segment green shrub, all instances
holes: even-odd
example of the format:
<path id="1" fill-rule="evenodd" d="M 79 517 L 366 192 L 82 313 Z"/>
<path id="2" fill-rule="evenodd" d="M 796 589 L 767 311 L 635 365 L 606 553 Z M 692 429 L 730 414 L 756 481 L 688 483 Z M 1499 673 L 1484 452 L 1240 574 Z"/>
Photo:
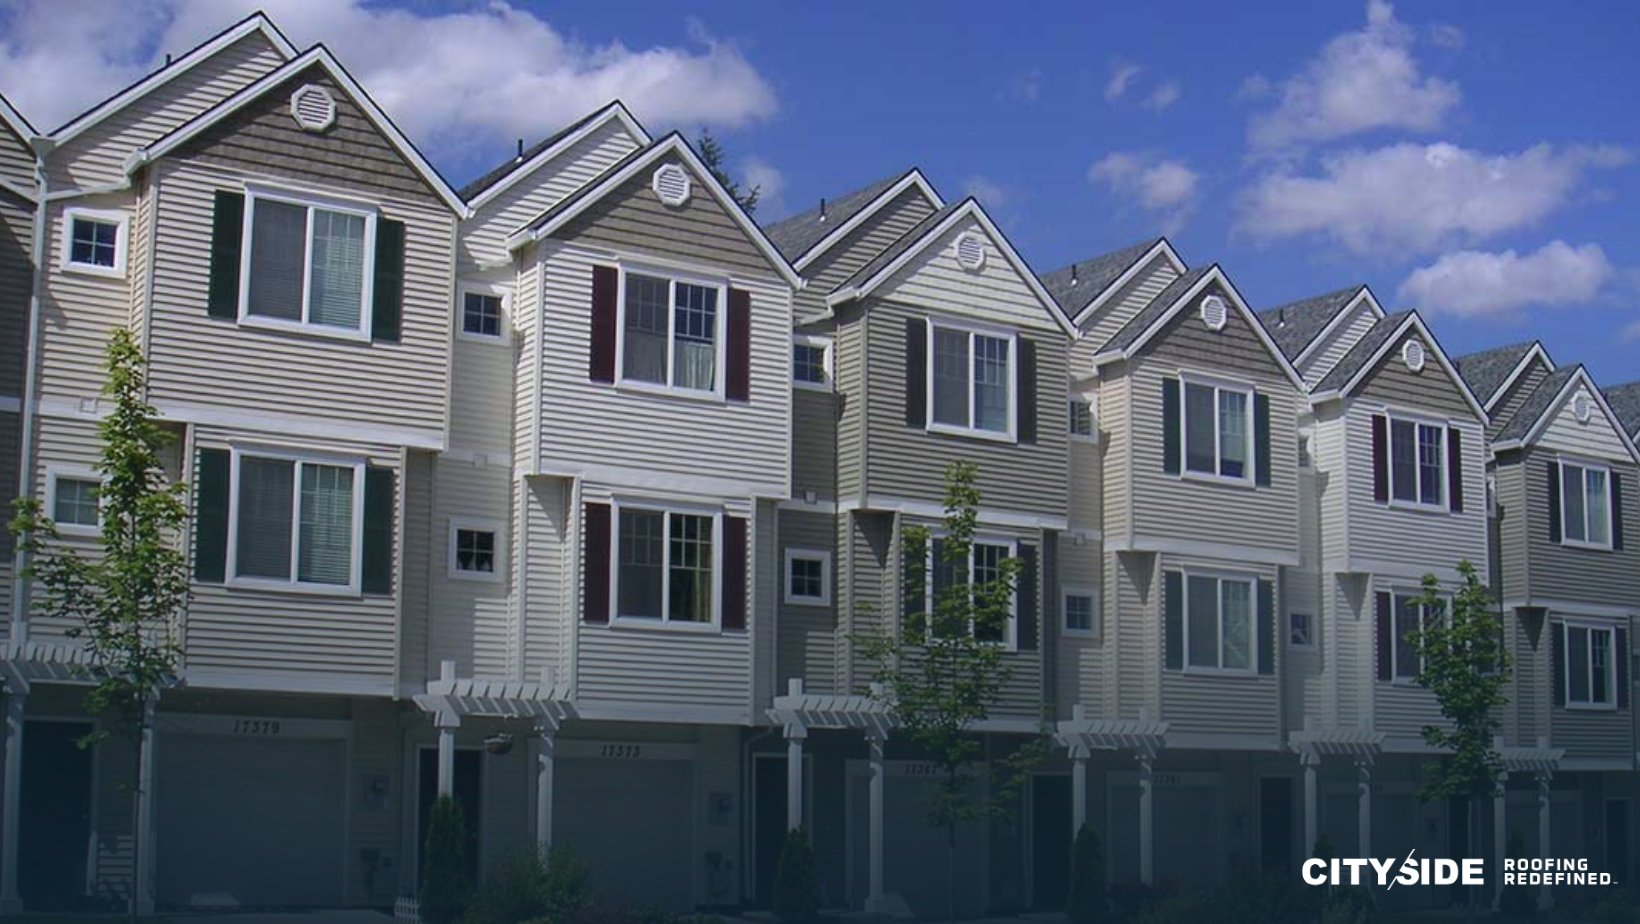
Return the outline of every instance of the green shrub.
<path id="1" fill-rule="evenodd" d="M 1625 888 L 1614 888 L 1589 910 L 1589 917 L 1597 924 L 1640 924 L 1640 906 L 1636 905 Z"/>
<path id="2" fill-rule="evenodd" d="M 423 856 L 419 909 L 420 919 L 427 924 L 455 924 L 462 919 L 473 889 L 466 854 L 467 825 L 460 803 L 448 795 L 440 795 L 431 810 Z"/>
<path id="3" fill-rule="evenodd" d="M 1503 914 L 1519 918 L 1534 917 L 1537 907 L 1529 885 L 1514 883 L 1505 885 L 1499 898 L 1499 911 Z M 1507 856 L 1521 861 L 1528 858 L 1524 837 L 1518 829 L 1510 834 L 1507 845 Z"/>
<path id="4" fill-rule="evenodd" d="M 819 918 L 819 891 L 814 866 L 813 854 L 805 829 L 800 826 L 789 830 L 780 854 L 773 889 L 773 914 L 784 924 L 812 924 Z"/>
<path id="5" fill-rule="evenodd" d="M 1106 878 L 1106 867 L 1100 839 L 1092 827 L 1085 823 L 1077 833 L 1072 846 L 1070 885 L 1066 908 L 1068 924 L 1105 924 L 1111 917 Z"/>
<path id="6" fill-rule="evenodd" d="M 594 893 L 586 867 L 568 846 L 555 846 L 544 852 L 536 844 L 512 853 L 491 875 L 471 902 L 463 924 L 519 924 L 527 921 L 565 924 L 591 904 Z"/>

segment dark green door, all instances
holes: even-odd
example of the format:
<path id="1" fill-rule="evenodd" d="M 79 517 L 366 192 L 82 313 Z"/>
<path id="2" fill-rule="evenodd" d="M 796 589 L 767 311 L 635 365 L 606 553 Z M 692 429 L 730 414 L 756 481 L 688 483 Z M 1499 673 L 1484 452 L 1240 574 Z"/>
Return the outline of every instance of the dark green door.
<path id="1" fill-rule="evenodd" d="M 27 720 L 24 725 L 21 793 L 23 797 L 19 817 L 20 850 L 18 859 L 19 893 L 28 911 L 70 911 L 85 902 L 92 799 L 92 751 L 79 747 L 77 742 L 93 730 L 89 723 Z"/>

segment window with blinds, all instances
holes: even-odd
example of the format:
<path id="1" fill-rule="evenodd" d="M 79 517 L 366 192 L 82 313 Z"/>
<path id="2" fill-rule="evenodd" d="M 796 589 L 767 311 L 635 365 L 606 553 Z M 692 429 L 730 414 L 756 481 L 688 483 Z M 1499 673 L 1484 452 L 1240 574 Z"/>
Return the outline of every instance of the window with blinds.
<path id="1" fill-rule="evenodd" d="M 361 464 L 341 465 L 311 460 L 240 453 L 238 459 L 233 506 L 234 575 L 237 580 L 351 589 L 358 585 L 355 551 L 359 544 Z"/>
<path id="2" fill-rule="evenodd" d="M 329 330 L 364 332 L 372 214 L 254 194 L 248 196 L 248 273 L 243 310 L 245 318 L 318 327 Z"/>

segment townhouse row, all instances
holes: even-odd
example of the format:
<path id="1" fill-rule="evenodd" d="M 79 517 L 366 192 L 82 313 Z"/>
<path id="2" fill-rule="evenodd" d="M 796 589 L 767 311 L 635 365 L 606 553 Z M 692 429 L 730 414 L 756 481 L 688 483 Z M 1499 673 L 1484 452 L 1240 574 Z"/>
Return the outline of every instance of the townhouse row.
<path id="1" fill-rule="evenodd" d="M 145 907 L 384 906 L 415 893 L 429 803 L 442 792 L 465 803 L 475 873 L 532 843 L 571 843 L 617 900 L 684 908 L 766 904 L 784 832 L 808 827 L 827 905 L 930 913 L 944 906 L 944 835 L 923 824 L 927 764 L 868 688 L 874 670 L 853 641 L 928 603 L 903 593 L 908 526 L 940 526 L 945 466 L 975 461 L 983 497 L 972 574 L 1017 557 L 1024 567 L 1004 640 L 1012 684 L 984 727 L 988 763 L 1047 729 L 1057 748 L 1032 776 L 1011 819 L 966 826 L 958 837 L 962 913 L 1060 906 L 1072 832 L 1087 822 L 1106 839 L 1112 879 L 1222 886 L 1240 863 L 1290 871 L 1323 833 L 1347 855 L 1494 855 L 1510 831 L 1547 856 L 1583 856 L 1623 877 L 1633 871 L 1635 735 L 1629 630 L 1640 600 L 1635 489 L 1640 383 L 1602 391 L 1581 366 L 1559 366 L 1535 343 L 1450 358 L 1416 313 L 1388 313 L 1364 286 L 1255 312 L 1219 265 L 1191 266 L 1162 238 L 1037 275 L 975 199 L 947 203 L 917 169 L 891 176 L 764 228 L 739 207 L 680 135 L 653 138 L 619 102 L 585 116 L 459 190 L 448 185 L 323 45 L 301 51 L 255 14 L 49 134 L 0 106 L 0 492 L 40 498 L 73 545 L 95 543 L 102 345 L 116 326 L 134 330 L 148 359 L 150 399 L 175 437 L 169 473 L 190 486 L 192 600 L 179 622 L 184 684 L 165 693 L 145 763 L 114 742 L 82 751 L 85 656 L 67 626 L 36 615 L 7 544 L 1 665 L 7 721 L 0 791 L 0 911 L 78 907 L 135 892 Z M 1461 559 L 1487 569 L 1517 664 L 1501 741 L 1509 785 L 1467 844 L 1461 805 L 1418 803 L 1423 725 L 1440 719 L 1407 636 L 1432 617 L 1414 602 L 1425 572 L 1454 588 Z M 1394 902 L 1429 907 L 1450 897 L 1433 887 L 1395 891 Z"/>

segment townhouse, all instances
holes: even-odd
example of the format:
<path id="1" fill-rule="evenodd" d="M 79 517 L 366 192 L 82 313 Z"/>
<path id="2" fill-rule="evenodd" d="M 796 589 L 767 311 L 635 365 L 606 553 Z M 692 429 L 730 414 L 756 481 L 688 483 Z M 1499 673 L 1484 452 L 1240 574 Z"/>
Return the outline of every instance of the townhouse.
<path id="1" fill-rule="evenodd" d="M 859 640 L 930 604 L 905 582 L 912 555 L 937 555 L 946 465 L 975 461 L 982 499 L 971 574 L 1017 557 L 1023 570 L 1003 638 L 1012 682 L 982 730 L 988 767 L 1034 735 L 1058 748 L 1031 776 L 1010 818 L 962 828 L 958 913 L 1061 906 L 1072 833 L 1087 822 L 1104 836 L 1112 880 L 1222 887 L 1242 862 L 1291 871 L 1324 831 L 1342 854 L 1472 855 L 1497 850 L 1510 829 L 1560 854 L 1631 868 L 1634 739 L 1630 663 L 1640 386 L 1607 389 L 1528 343 L 1452 361 L 1417 314 L 1390 314 L 1361 286 L 1255 313 L 1219 265 L 1191 267 L 1160 237 L 1037 275 L 976 200 L 947 203 L 917 169 L 902 171 L 761 228 L 677 134 L 656 138 L 618 101 L 586 115 L 455 191 L 322 46 L 298 50 L 262 15 L 249 17 L 47 135 L 0 104 L 0 490 L 39 497 L 77 546 L 95 536 L 101 346 L 117 325 L 133 328 L 149 360 L 150 397 L 175 438 L 167 471 L 190 486 L 192 600 L 180 623 L 184 683 L 164 695 L 146 764 L 116 743 L 82 751 L 84 656 L 65 626 L 35 617 L 6 543 L 0 911 L 79 908 L 136 891 L 144 907 L 385 906 L 415 894 L 430 803 L 448 793 L 467 806 L 469 862 L 481 874 L 530 843 L 573 844 L 615 899 L 685 909 L 767 903 L 787 828 L 808 827 L 826 905 L 925 914 L 944 907 L 944 835 L 923 824 L 927 764 L 877 697 Z M 1412 603 L 1425 572 L 1453 588 L 1460 559 L 1487 565 L 1518 665 L 1502 742 L 1510 789 L 1465 844 L 1460 806 L 1417 803 L 1423 725 L 1440 719 L 1406 637 L 1434 617 Z M 1438 905 L 1445 891 L 1396 890 L 1401 905 Z M 911 526 L 934 528 L 933 549 L 904 541 Z M 133 787 L 147 821 L 131 827 Z"/>

